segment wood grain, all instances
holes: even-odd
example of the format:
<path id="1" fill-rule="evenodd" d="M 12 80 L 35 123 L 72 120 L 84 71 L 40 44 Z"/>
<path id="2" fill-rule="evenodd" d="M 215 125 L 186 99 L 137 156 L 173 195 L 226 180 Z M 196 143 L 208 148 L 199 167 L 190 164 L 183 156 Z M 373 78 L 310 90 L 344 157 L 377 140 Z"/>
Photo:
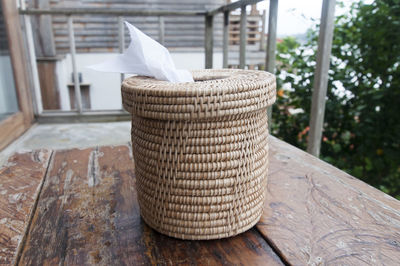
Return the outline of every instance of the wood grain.
<path id="1" fill-rule="evenodd" d="M 15 1 L 0 0 L 2 8 L 5 26 L 7 33 L 8 46 L 12 64 L 15 87 L 18 98 L 18 104 L 20 112 L 17 113 L 0 122 L 0 150 L 1 150 L 18 137 L 30 127 L 34 119 L 32 100 L 29 79 L 29 73 L 26 62 L 27 62 L 25 50 L 23 46 L 22 34 L 20 22 L 20 19 Z"/>
<path id="2" fill-rule="evenodd" d="M 0 122 L 0 151 L 3 149 L 23 133 L 27 128 L 24 123 L 24 116 L 22 112 L 16 112 L 18 113 L 13 114 L 1 121 Z"/>
<path id="3" fill-rule="evenodd" d="M 294 147 L 275 138 L 271 137 L 270 146 L 270 165 L 267 200 L 263 215 L 257 228 L 276 249 L 285 260 L 294 265 L 398 265 L 400 261 L 400 202 L 336 168 Z"/>
<path id="4" fill-rule="evenodd" d="M 8 161 L 0 170 L 0 264 L 11 264 L 14 260 L 19 246 L 22 240 L 32 212 L 41 184 L 46 172 L 51 152 L 46 150 L 31 152 L 21 154 L 17 154 L 11 157 Z"/>
<path id="5" fill-rule="evenodd" d="M 16 4 L 18 3 L 15 1 L 0 0 L 2 4 L 4 19 L 6 25 L 9 48 L 13 70 L 14 77 L 18 98 L 19 108 L 24 115 L 25 126 L 29 127 L 34 119 L 32 97 L 30 87 L 28 65 L 27 55 L 24 47 L 22 29 L 20 22 L 20 18 Z"/>
<path id="6" fill-rule="evenodd" d="M 97 52 L 118 52 L 117 25 L 116 17 L 108 16 L 75 16 L 74 21 L 76 40 L 76 49 L 78 53 Z M 168 48 L 177 49 L 182 52 L 189 50 L 195 53 L 198 49 L 202 54 L 204 41 L 204 18 L 201 16 L 185 17 L 175 16 L 165 16 L 165 41 L 164 45 Z M 179 0 L 167 1 L 154 0 L 138 1 L 124 1 L 106 0 L 94 1 L 93 0 L 84 2 L 74 1 L 72 3 L 79 3 L 79 7 L 110 9 L 108 8 L 143 10 L 151 11 L 158 10 L 170 10 L 177 11 L 194 10 L 199 11 L 212 10 L 226 3 L 226 0 L 205 0 L 201 1 L 193 0 L 177 1 Z M 66 30 L 66 16 L 53 16 L 53 25 L 56 48 L 57 52 L 64 54 L 69 52 L 68 37 L 68 33 Z M 139 28 L 146 34 L 159 42 L 159 21 L 157 16 L 142 17 L 136 16 L 125 16 L 128 21 Z M 215 20 L 216 26 L 214 30 L 215 42 L 216 47 L 221 47 L 222 43 L 222 17 L 216 16 Z M 60 0 L 58 1 L 50 1 L 50 9 L 62 8 L 71 5 L 71 0 Z M 129 36 L 127 31 L 125 31 L 126 47 L 130 41 Z"/>
<path id="7" fill-rule="evenodd" d="M 71 265 L 170 265 L 174 264 L 237 265 L 283 265 L 280 260 L 257 230 L 253 229 L 236 237 L 222 240 L 208 241 L 185 241 L 163 236 L 145 225 L 140 216 L 136 195 L 134 169 L 129 146 L 118 146 L 79 150 L 59 151 L 55 152 L 48 177 L 45 182 L 20 261 L 21 265 L 31 264 L 44 265 L 62 264 Z"/>
<path id="8" fill-rule="evenodd" d="M 31 16 L 32 28 L 34 32 L 33 37 L 36 57 L 56 57 L 56 50 L 54 40 L 54 35 L 52 27 L 52 17 L 49 15 L 44 15 L 40 16 Z M 31 8 L 50 9 L 50 0 L 31 0 L 29 3 L 29 7 Z"/>
<path id="9" fill-rule="evenodd" d="M 57 86 L 56 61 L 44 60 L 38 60 L 37 65 L 39 76 L 40 85 L 41 93 L 43 108 L 45 110 L 60 110 L 60 103 L 59 92 Z"/>

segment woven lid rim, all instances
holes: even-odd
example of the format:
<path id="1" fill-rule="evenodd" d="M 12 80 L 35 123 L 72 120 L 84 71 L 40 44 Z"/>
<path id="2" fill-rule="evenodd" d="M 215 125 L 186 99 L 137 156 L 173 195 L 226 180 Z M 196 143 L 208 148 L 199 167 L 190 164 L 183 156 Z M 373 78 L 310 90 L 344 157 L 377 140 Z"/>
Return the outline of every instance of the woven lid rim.
<path id="1" fill-rule="evenodd" d="M 167 97 L 170 96 L 174 97 L 179 96 L 190 96 L 195 94 L 204 93 L 211 91 L 222 91 L 230 86 L 238 87 L 242 87 L 251 82 L 262 82 L 267 87 L 273 87 L 267 85 L 275 83 L 275 76 L 269 72 L 256 70 L 228 69 L 205 69 L 201 70 L 191 70 L 195 82 L 172 83 L 167 81 L 157 80 L 151 77 L 143 76 L 133 76 L 128 78 L 123 81 L 122 86 L 123 90 L 134 90 L 143 94 L 156 95 Z"/>
<path id="2" fill-rule="evenodd" d="M 154 79 L 149 77 L 139 76 L 132 77 L 125 79 L 121 87 L 122 93 L 122 99 L 124 108 L 132 114 L 142 117 L 165 120 L 209 120 L 218 119 L 222 117 L 242 116 L 266 108 L 275 102 L 276 94 L 276 83 L 274 75 L 264 71 L 233 69 L 209 69 L 205 70 L 196 70 L 192 71 L 195 80 L 202 80 L 198 82 L 174 83 Z"/>

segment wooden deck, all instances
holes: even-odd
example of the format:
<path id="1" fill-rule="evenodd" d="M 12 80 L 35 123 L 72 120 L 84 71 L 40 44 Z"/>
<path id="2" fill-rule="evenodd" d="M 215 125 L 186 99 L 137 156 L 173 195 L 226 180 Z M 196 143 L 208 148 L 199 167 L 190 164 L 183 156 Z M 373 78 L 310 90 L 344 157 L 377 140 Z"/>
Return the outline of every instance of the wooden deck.
<path id="1" fill-rule="evenodd" d="M 156 265 L 194 264 L 217 265 L 287 265 L 397 265 L 400 261 L 400 202 L 339 170 L 271 136 L 270 141 L 270 165 L 268 185 L 268 195 L 263 216 L 257 226 L 238 236 L 222 240 L 202 241 L 184 241 L 164 236 L 151 229 L 141 220 L 136 196 L 134 168 L 129 145 L 55 151 L 44 150 L 14 155 L 0 171 L 0 264 L 41 265 L 65 264 L 70 265 Z"/>

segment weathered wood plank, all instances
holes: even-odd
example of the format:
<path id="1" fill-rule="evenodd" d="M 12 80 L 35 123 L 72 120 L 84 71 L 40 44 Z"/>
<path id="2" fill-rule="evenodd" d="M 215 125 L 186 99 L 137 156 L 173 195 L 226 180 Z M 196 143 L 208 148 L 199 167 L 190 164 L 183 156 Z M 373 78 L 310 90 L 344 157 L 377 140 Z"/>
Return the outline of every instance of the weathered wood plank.
<path id="1" fill-rule="evenodd" d="M 271 248 L 257 230 L 252 229 L 238 236 L 226 239 L 205 241 L 183 241 L 161 235 L 148 227 L 144 226 L 145 237 L 141 239 L 147 242 L 146 252 L 150 253 L 151 264 L 156 265 L 248 265 L 284 265 L 278 256 L 273 252 Z"/>
<path id="2" fill-rule="evenodd" d="M 398 265 L 400 258 L 400 202 L 355 178 L 324 162 L 294 147 L 275 138 L 271 137 L 270 146 L 270 163 L 267 200 L 262 218 L 257 227 L 262 234 L 276 247 L 282 257 L 290 263 L 296 265 Z"/>
<path id="3" fill-rule="evenodd" d="M 94 149 L 59 151 L 55 153 L 50 173 L 45 183 L 21 259 L 20 264 L 45 264 L 88 265 L 94 264 L 107 265 L 152 265 L 192 264 L 219 265 L 223 264 L 282 265 L 280 260 L 257 230 L 253 229 L 239 236 L 223 240 L 207 241 L 184 241 L 164 236 L 149 228 L 140 217 L 136 195 L 134 169 L 129 146 L 119 146 Z"/>
<path id="4" fill-rule="evenodd" d="M 30 219 L 32 210 L 34 207 L 42 182 L 44 178 L 49 161 L 51 152 L 47 150 L 17 154 L 11 157 L 8 161 L 0 170 L 0 265 L 13 263 L 27 227 Z"/>
<path id="5" fill-rule="evenodd" d="M 93 207 L 92 213 L 96 211 L 102 212 L 107 208 L 106 204 L 97 210 L 98 206 L 90 206 L 91 202 L 98 196 L 93 186 L 92 171 L 88 169 L 89 159 L 94 150 L 90 149 L 81 150 L 75 149 L 68 151 L 58 151 L 54 153 L 52 162 L 40 196 L 37 208 L 32 220 L 31 230 L 28 233 L 26 243 L 22 252 L 20 261 L 20 265 L 52 265 L 61 263 L 66 260 L 67 250 L 70 241 L 74 241 L 73 231 L 87 223 L 87 227 L 95 228 L 90 219 L 96 218 L 88 215 L 87 211 Z M 79 210 L 78 213 L 82 213 L 83 217 L 75 217 L 74 208 L 87 208 L 88 210 Z M 88 228 L 88 234 L 87 241 L 90 242 L 90 230 L 94 231 Z M 80 254 L 79 249 L 74 251 L 79 258 Z M 73 218 L 78 218 L 76 222 Z M 82 245 L 86 242 L 82 240 Z M 76 204 L 82 202 L 82 205 Z"/>

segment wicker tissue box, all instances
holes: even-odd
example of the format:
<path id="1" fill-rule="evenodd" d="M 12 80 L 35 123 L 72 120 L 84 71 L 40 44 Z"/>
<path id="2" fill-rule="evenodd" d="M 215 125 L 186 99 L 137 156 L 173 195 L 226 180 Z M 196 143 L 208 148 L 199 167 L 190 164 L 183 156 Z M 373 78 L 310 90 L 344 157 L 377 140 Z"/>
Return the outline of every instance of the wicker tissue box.
<path id="1" fill-rule="evenodd" d="M 194 240 L 203 239 L 214 239 L 234 236 L 249 229 L 257 223 L 262 214 L 265 195 L 268 166 L 268 132 L 267 107 L 275 102 L 276 85 L 274 75 L 263 71 L 221 69 L 223 70 L 198 70 L 192 72 L 195 83 L 172 83 L 142 76 L 129 77 L 122 82 L 122 97 L 124 108 L 132 114 L 132 141 L 138 197 L 142 217 L 148 225 L 161 233 L 177 238 Z"/>

